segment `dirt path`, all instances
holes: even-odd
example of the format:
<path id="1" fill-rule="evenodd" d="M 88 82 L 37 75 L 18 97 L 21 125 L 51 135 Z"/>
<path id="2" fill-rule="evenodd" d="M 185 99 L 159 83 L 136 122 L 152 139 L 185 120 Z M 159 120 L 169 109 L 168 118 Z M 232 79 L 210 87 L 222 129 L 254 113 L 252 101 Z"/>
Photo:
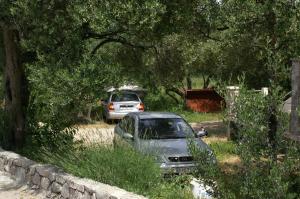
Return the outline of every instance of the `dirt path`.
<path id="1" fill-rule="evenodd" d="M 96 124 L 86 125 L 81 125 L 77 127 L 78 129 L 77 133 L 75 135 L 75 139 L 78 140 L 82 140 L 86 143 L 91 143 L 89 144 L 95 143 L 100 144 L 111 145 L 113 142 L 113 136 L 114 136 L 113 132 L 115 125 L 110 125 L 100 122 Z"/>
<path id="2" fill-rule="evenodd" d="M 18 184 L 15 179 L 12 178 L 7 174 L 3 172 L 0 172 L 0 199 L 42 199 L 47 197 L 41 193 L 37 193 L 33 190 L 30 190 L 27 186 Z"/>
<path id="3" fill-rule="evenodd" d="M 108 145 L 112 144 L 114 134 L 113 133 L 115 125 L 109 125 L 105 123 L 101 122 L 98 123 L 89 125 L 83 125 L 77 126 L 78 130 L 75 136 L 76 141 L 77 140 L 82 140 L 86 143 L 108 144 Z M 224 124 L 220 121 L 211 121 L 213 122 L 191 123 L 192 128 L 196 131 L 200 130 L 202 126 L 203 127 L 209 132 L 209 137 L 213 140 L 214 138 L 220 140 L 224 139 L 224 141 L 227 140 L 225 132 L 226 132 L 226 128 Z"/>

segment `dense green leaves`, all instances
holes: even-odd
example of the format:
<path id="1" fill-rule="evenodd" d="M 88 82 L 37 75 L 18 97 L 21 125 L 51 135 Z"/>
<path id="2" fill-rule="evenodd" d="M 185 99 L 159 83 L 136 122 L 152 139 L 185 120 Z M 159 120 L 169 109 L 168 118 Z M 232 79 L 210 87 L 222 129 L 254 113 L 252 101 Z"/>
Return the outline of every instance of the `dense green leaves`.
<path id="1" fill-rule="evenodd" d="M 225 46 L 223 51 L 227 57 L 224 62 L 240 69 L 247 69 L 244 70 L 249 77 L 246 81 L 255 86 L 263 86 L 260 84 L 266 84 L 271 82 L 262 81 L 257 85 L 251 81 L 257 75 L 262 78 L 272 80 L 282 84 L 287 87 L 286 82 L 288 78 L 288 69 L 290 65 L 290 59 L 299 55 L 299 42 L 295 42 L 299 39 L 299 32 L 296 24 L 299 24 L 299 2 L 281 1 L 273 1 L 269 0 L 263 1 L 246 1 L 231 0 L 224 1 L 222 5 L 224 14 L 226 14 L 226 25 L 230 28 L 224 32 Z M 240 60 L 231 60 L 237 58 Z M 236 58 L 233 57 L 235 53 Z"/>

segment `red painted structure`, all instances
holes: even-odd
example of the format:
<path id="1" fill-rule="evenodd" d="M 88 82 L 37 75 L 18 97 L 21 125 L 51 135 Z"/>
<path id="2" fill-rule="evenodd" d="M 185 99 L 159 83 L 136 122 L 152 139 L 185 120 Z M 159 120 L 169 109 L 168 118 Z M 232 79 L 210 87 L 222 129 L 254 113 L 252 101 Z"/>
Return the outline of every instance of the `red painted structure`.
<path id="1" fill-rule="evenodd" d="M 190 90 L 187 90 L 185 94 L 186 106 L 192 110 L 198 112 L 206 112 L 204 113 L 211 112 L 217 112 L 221 111 L 225 104 L 225 100 L 213 89 L 194 89 Z"/>

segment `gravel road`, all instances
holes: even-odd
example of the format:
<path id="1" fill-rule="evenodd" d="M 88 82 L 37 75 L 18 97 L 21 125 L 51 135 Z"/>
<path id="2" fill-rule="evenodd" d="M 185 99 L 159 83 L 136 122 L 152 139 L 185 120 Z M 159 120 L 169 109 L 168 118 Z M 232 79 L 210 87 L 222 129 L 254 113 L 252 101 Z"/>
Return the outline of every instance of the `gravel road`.
<path id="1" fill-rule="evenodd" d="M 85 125 L 87 126 L 82 126 L 78 127 L 78 130 L 74 137 L 75 137 L 75 140 L 82 140 L 86 143 L 92 144 L 95 143 L 103 145 L 111 145 L 113 142 L 113 138 L 114 134 L 113 133 L 114 129 L 114 125 L 90 125 Z"/>

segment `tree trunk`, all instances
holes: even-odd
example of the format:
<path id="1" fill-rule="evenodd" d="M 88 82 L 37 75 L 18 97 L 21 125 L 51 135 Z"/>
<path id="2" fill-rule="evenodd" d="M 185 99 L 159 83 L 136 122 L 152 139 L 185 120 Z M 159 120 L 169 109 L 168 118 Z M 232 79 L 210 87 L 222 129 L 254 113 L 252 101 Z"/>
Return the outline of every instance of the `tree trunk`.
<path id="1" fill-rule="evenodd" d="M 293 135 L 300 135 L 299 132 L 299 118 L 298 114 L 300 103 L 300 61 L 299 59 L 295 59 L 293 60 L 292 69 L 292 90 L 291 109 L 291 113 L 290 130 Z"/>
<path id="2" fill-rule="evenodd" d="M 172 88 L 167 88 L 166 91 L 170 92 L 174 92 L 175 93 L 181 97 L 183 100 L 185 97 L 185 91 L 175 87 L 170 87 Z"/>
<path id="3" fill-rule="evenodd" d="M 272 104 L 271 103 L 269 110 L 270 113 L 268 121 L 268 128 L 269 126 L 268 135 L 268 141 L 270 145 L 272 151 L 271 156 L 271 157 L 275 163 L 277 160 L 277 141 L 276 136 L 278 125 L 277 113 L 276 109 L 276 105 Z"/>
<path id="4" fill-rule="evenodd" d="M 5 67 L 4 71 L 5 89 L 5 109 L 8 115 L 9 122 L 8 126 L 9 132 L 10 137 L 11 147 L 20 148 L 23 146 L 25 139 L 26 110 L 28 101 L 27 82 L 23 66 L 20 59 L 19 39 L 17 31 L 4 26 L 3 33 L 5 53 Z"/>
<path id="5" fill-rule="evenodd" d="M 210 76 L 208 75 L 206 79 L 204 74 L 202 77 L 203 77 L 203 89 L 207 89 L 210 83 Z"/>
<path id="6" fill-rule="evenodd" d="M 192 80 L 189 73 L 186 78 L 187 84 L 187 88 L 188 90 L 192 89 Z"/>
<path id="7" fill-rule="evenodd" d="M 166 90 L 166 94 L 172 98 L 177 104 L 179 104 L 179 100 L 174 96 L 170 93 L 170 90 Z"/>
<path id="8" fill-rule="evenodd" d="M 93 105 L 91 104 L 89 104 L 87 108 L 87 113 L 86 118 L 90 123 L 92 121 L 91 116 L 92 109 Z"/>

